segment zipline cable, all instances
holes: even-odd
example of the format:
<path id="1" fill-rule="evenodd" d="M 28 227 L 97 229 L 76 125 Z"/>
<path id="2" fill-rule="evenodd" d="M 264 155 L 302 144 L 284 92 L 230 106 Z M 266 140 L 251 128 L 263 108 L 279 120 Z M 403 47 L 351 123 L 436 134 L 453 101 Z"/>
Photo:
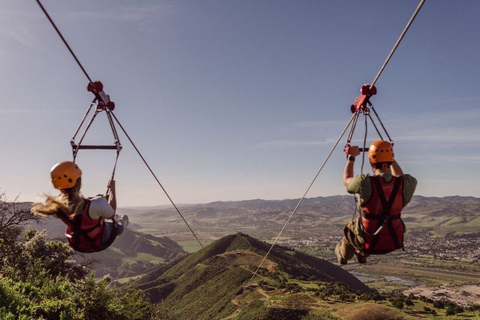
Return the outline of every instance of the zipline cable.
<path id="1" fill-rule="evenodd" d="M 63 36 L 46 10 L 41 3 L 40 0 L 36 0 L 38 4 L 52 25 L 56 31 L 59 36 L 62 40 L 69 51 L 81 69 L 91 84 L 93 82 L 81 63 Z"/>
<path id="2" fill-rule="evenodd" d="M 387 58 L 382 66 L 374 79 L 370 85 L 370 89 L 371 88 L 375 85 L 377 81 L 380 76 L 391 58 L 402 40 L 411 25 L 419 12 L 423 5 L 426 0 L 421 0 L 415 11 L 404 29 L 401 34 L 399 38 L 392 49 Z"/>
<path id="3" fill-rule="evenodd" d="M 177 212 L 181 217 L 191 232 L 194 237 L 200 245 L 203 250 L 206 251 L 203 245 L 178 208 L 151 168 L 148 164 L 143 156 L 117 118 L 112 111 L 106 111 L 108 115 L 112 115 L 134 148 L 149 170 Z M 40 1 L 41 0 L 36 0 L 36 1 L 67 48 L 87 78 L 90 84 L 94 85 L 94 83 L 77 57 L 48 13 Z M 75 137 L 79 131 L 85 120 L 87 115 L 93 106 L 91 105 L 87 112 L 82 120 L 80 125 L 76 131 Z M 96 112 L 90 121 L 87 128 L 84 132 L 81 141 L 85 135 L 88 128 L 92 123 L 98 111 L 94 111 Z M 112 175 L 112 177 L 114 176 L 117 164 L 119 153 L 117 149 L 117 155 Z M 114 121 L 109 117 L 108 117 L 111 126 L 115 137 L 116 135 L 116 131 L 112 125 Z M 79 143 L 77 147 L 77 152 L 81 143 Z M 74 152 L 74 159 L 77 153 L 75 152 Z"/>
<path id="4" fill-rule="evenodd" d="M 291 219 L 296 212 L 298 208 L 304 200 L 306 196 L 321 172 L 323 168 L 335 149 L 350 125 L 353 122 L 349 136 L 349 140 L 353 134 L 354 129 L 358 120 L 359 110 L 357 110 L 352 116 L 328 155 L 327 156 L 322 165 L 304 194 L 287 220 L 271 246 L 263 258 L 260 264 L 257 268 L 248 282 L 247 285 L 251 282 L 256 275 L 266 259 L 275 245 Z M 401 34 L 376 76 L 369 86 L 371 90 L 374 86 L 391 58 L 395 52 L 400 43 L 419 12 L 425 1 L 426 0 L 421 0 L 419 4 Z M 382 122 L 380 122 L 384 131 L 385 129 Z M 375 128 L 378 133 L 378 129 L 374 123 Z M 373 109 L 377 117 L 379 117 L 374 109 Z M 363 169 L 363 160 L 362 162 L 362 171 Z M 373 119 L 369 116 L 371 120 Z"/>
<path id="5" fill-rule="evenodd" d="M 177 212 L 181 217 L 193 235 L 204 251 L 206 251 L 203 245 L 198 238 L 195 233 L 186 220 L 174 202 L 153 171 L 139 150 L 126 131 L 113 112 L 111 112 L 111 113 L 113 117 L 124 133 L 127 138 L 130 142 L 142 160 L 150 172 L 169 200 Z"/>
<path id="6" fill-rule="evenodd" d="M 278 241 L 281 235 L 285 229 L 289 222 L 296 212 L 306 197 L 311 188 L 320 174 L 329 159 L 338 145 L 338 144 L 343 137 L 348 128 L 354 119 L 357 114 L 353 114 L 339 137 L 334 144 L 334 145 L 325 159 L 320 168 L 317 172 L 315 176 L 306 190 L 303 196 L 299 201 L 287 220 L 271 246 L 263 258 L 261 262 L 249 280 L 247 286 L 251 282 L 256 275 L 266 259 Z"/>

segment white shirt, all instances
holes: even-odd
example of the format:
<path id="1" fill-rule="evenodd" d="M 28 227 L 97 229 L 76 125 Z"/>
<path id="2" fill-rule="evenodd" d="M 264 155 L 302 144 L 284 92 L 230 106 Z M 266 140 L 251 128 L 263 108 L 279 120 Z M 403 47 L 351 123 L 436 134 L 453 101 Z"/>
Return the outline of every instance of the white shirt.
<path id="1" fill-rule="evenodd" d="M 106 218 L 110 219 L 114 217 L 114 213 L 115 213 L 114 209 L 111 207 L 106 199 L 100 196 L 91 199 L 90 207 L 88 213 L 90 218 L 93 219 Z"/>

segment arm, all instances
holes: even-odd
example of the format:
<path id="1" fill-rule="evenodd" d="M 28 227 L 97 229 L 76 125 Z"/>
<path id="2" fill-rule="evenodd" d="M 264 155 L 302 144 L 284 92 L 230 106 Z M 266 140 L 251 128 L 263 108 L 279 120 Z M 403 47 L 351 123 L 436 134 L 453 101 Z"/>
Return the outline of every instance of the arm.
<path id="1" fill-rule="evenodd" d="M 110 190 L 108 198 L 108 203 L 113 209 L 115 213 L 117 205 L 116 200 L 116 195 L 115 184 L 115 180 L 110 180 L 108 184 L 108 189 Z"/>
<path id="2" fill-rule="evenodd" d="M 351 158 L 355 159 L 354 158 L 359 155 L 359 150 L 358 146 L 351 146 L 349 149 L 349 153 L 347 157 L 347 162 L 344 170 L 343 179 L 343 183 L 345 187 L 349 187 L 348 186 L 354 175 L 354 160 L 350 160 Z"/>
<path id="3" fill-rule="evenodd" d="M 393 162 L 390 167 L 391 171 L 393 176 L 398 177 L 404 175 L 403 171 L 399 165 L 396 161 L 393 161 Z"/>

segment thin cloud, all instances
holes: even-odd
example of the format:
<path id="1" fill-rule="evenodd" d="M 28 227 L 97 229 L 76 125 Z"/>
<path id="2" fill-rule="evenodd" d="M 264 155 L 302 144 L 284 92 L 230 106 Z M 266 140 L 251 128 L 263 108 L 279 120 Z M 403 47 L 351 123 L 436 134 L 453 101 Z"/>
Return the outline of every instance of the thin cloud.
<path id="1" fill-rule="evenodd" d="M 457 154 L 453 155 L 447 154 L 440 154 L 430 155 L 426 154 L 419 158 L 411 157 L 401 163 L 423 164 L 428 163 L 442 163 L 440 164 L 451 163 L 466 162 L 473 163 L 480 162 L 480 155 L 467 155 Z"/>
<path id="2" fill-rule="evenodd" d="M 469 144 L 473 143 L 480 144 L 480 131 L 474 132 L 467 130 L 460 130 L 449 130 L 449 132 L 412 132 L 408 135 L 404 135 L 396 136 L 394 140 L 397 141 L 403 141 L 420 142 L 423 144 L 427 142 L 436 143 L 446 143 L 465 144 Z"/>
<path id="3" fill-rule="evenodd" d="M 136 22 L 145 20 L 163 14 L 167 11 L 173 7 L 171 5 L 167 5 L 157 4 L 158 5 L 142 6 L 137 6 L 125 7 L 113 8 L 108 12 L 88 11 L 90 12 L 72 12 L 62 14 L 68 18 L 93 19 L 98 19 L 124 21 L 134 21 Z"/>
<path id="4" fill-rule="evenodd" d="M 409 126 L 416 127 L 420 126 L 422 127 L 440 124 L 444 124 L 450 127 L 457 125 L 465 126 L 465 123 L 471 123 L 480 121 L 480 108 L 472 108 L 470 109 L 464 109 L 447 111 L 424 113 L 417 113 L 413 115 L 409 115 L 408 117 L 402 117 L 390 115 L 385 123 L 395 125 L 401 127 Z"/>
<path id="5" fill-rule="evenodd" d="M 453 146 L 480 145 L 480 128 L 477 123 L 480 123 L 480 109 L 471 109 L 455 110 L 424 114 L 420 114 L 407 118 L 401 118 L 392 114 L 387 114 L 388 121 L 383 121 L 390 135 L 391 134 L 394 141 L 406 141 L 414 144 L 439 143 L 445 146 Z M 335 140 L 332 138 L 321 141 L 301 140 L 278 140 L 261 143 L 258 147 L 263 148 L 283 148 L 316 146 L 329 144 L 333 144 Z M 301 129 L 320 128 L 326 129 L 323 132 L 329 135 L 333 134 L 333 128 L 342 128 L 346 123 L 336 120 L 322 120 L 320 121 L 304 121 L 296 122 L 290 126 Z M 356 134 L 352 143 L 364 143 Z M 369 128 L 370 138 L 375 133 L 373 128 Z M 477 158 L 468 158 L 475 162 Z"/>
<path id="6" fill-rule="evenodd" d="M 434 125 L 426 127 L 419 124 L 418 126 L 409 126 L 403 129 L 403 133 L 399 135 L 397 134 L 394 140 L 399 141 L 408 141 L 426 143 L 424 142 L 444 143 L 467 144 L 480 144 L 480 128 L 474 125 L 470 126 L 467 125 L 461 126 L 446 127 L 446 124 L 442 125 Z"/>
<path id="7" fill-rule="evenodd" d="M 17 108 L 13 108 L 9 107 L 11 108 L 0 108 L 0 114 L 5 115 L 22 115 L 27 114 L 29 115 L 34 114 L 61 114 L 76 113 L 72 110 L 65 109 L 59 110 L 37 109 Z"/>
<path id="8" fill-rule="evenodd" d="M 480 143 L 480 128 L 478 124 L 480 121 L 480 109 L 476 108 L 474 109 L 469 109 L 453 110 L 423 114 L 416 114 L 407 118 L 391 117 L 388 121 L 384 121 L 385 125 L 390 134 L 394 132 L 393 141 L 407 141 L 423 143 L 428 142 L 432 143 L 467 144 L 476 144 Z"/>
<path id="9" fill-rule="evenodd" d="M 338 120 L 322 120 L 320 121 L 305 121 L 295 122 L 293 125 L 296 127 L 301 128 L 322 127 L 330 126 L 333 127 L 340 127 L 346 123 Z"/>
<path id="10" fill-rule="evenodd" d="M 29 24 L 36 15 L 28 12 L 18 12 L 0 11 L 0 36 L 5 38 L 10 39 L 14 42 L 19 44 L 30 48 L 34 47 L 33 42 L 34 38 L 31 31 L 31 25 Z M 4 46 L 2 51 L 6 50 L 9 47 Z M 22 20 L 22 24 L 15 23 Z"/>
<path id="11" fill-rule="evenodd" d="M 328 141 L 306 141 L 284 140 L 278 140 L 276 141 L 271 141 L 262 143 L 257 146 L 257 147 L 262 148 L 283 148 L 311 146 L 316 146 L 330 144 L 332 143 Z"/>

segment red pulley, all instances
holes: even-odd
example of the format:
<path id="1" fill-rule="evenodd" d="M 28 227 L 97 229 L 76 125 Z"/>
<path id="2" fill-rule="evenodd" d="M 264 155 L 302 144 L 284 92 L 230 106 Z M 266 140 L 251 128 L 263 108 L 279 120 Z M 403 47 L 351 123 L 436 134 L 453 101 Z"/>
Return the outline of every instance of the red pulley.
<path id="1" fill-rule="evenodd" d="M 95 82 L 90 82 L 87 87 L 87 90 L 90 92 L 97 93 L 102 91 L 103 89 L 103 84 L 99 81 L 93 81 Z"/>
<path id="2" fill-rule="evenodd" d="M 360 90 L 361 94 L 356 98 L 354 103 L 351 107 L 351 112 L 354 113 L 358 110 L 364 111 L 367 109 L 367 105 L 369 101 L 370 97 L 377 94 L 377 90 L 375 86 L 371 86 L 368 84 L 364 84 Z"/>

